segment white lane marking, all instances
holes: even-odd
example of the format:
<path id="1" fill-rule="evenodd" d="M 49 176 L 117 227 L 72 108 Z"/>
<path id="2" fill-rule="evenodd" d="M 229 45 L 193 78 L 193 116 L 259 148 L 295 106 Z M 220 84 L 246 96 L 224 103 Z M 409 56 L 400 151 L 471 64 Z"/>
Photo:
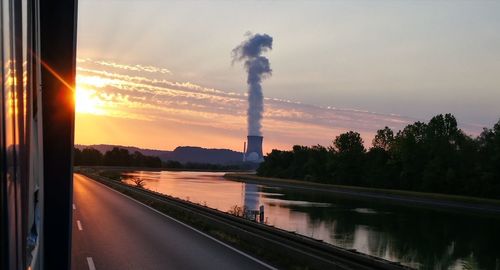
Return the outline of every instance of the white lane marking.
<path id="1" fill-rule="evenodd" d="M 80 220 L 77 220 L 77 226 L 80 231 L 82 231 L 83 230 Z"/>
<path id="2" fill-rule="evenodd" d="M 186 227 L 212 240 L 247 258 L 256 262 L 260 264 L 269 269 L 278 270 L 278 269 L 256 258 L 225 243 L 193 227 L 163 213 L 137 200 L 133 198 L 129 197 L 124 194 L 105 185 L 97 181 L 85 176 L 82 178 L 87 178 L 100 185 L 108 189 L 121 195 L 126 198 L 131 200 L 165 217 Z"/>
<path id="3" fill-rule="evenodd" d="M 76 211 L 76 207 L 75 204 L 72 205 L 74 211 L 75 209 Z"/>
<path id="4" fill-rule="evenodd" d="M 95 265 L 93 261 L 92 257 L 87 257 L 86 260 L 87 258 L 88 267 L 89 265 L 89 270 L 96 270 Z"/>

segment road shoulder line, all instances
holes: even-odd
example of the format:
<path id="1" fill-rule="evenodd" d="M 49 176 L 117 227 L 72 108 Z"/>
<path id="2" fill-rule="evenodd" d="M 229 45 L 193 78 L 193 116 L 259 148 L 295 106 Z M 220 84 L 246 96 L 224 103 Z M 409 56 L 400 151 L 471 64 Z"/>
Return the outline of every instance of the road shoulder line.
<path id="1" fill-rule="evenodd" d="M 86 260 L 87 258 L 88 267 L 89 265 L 89 270 L 96 270 L 95 264 L 94 263 L 92 257 L 87 257 Z"/>

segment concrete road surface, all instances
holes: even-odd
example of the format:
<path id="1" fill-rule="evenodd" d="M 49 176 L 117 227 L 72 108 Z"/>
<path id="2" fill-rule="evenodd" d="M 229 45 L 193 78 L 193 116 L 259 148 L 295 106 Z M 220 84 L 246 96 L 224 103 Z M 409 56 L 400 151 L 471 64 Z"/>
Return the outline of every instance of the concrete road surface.
<path id="1" fill-rule="evenodd" d="M 113 190 L 82 175 L 74 174 L 74 190 L 72 252 L 72 269 L 76 270 L 153 269 L 269 269 L 270 267 L 264 263 L 217 241 L 175 220 L 165 216 Z"/>

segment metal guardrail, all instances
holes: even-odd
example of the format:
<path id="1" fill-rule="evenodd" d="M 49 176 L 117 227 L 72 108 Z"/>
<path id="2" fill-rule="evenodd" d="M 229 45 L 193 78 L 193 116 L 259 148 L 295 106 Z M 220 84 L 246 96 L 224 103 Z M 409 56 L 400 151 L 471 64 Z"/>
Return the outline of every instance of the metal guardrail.
<path id="1" fill-rule="evenodd" d="M 364 254 L 359 252 L 338 247 L 328 244 L 322 241 L 311 238 L 264 224 L 262 224 L 229 214 L 221 211 L 163 194 L 135 187 L 92 174 L 82 173 L 90 178 L 98 181 L 108 186 L 121 190 L 125 190 L 147 198 L 152 199 L 165 205 L 183 211 L 190 213 L 203 218 L 206 222 L 224 229 L 224 231 L 233 233 L 243 238 L 257 242 L 275 251 L 279 251 L 291 258 L 304 262 L 304 264 L 313 269 L 386 269 L 390 270 L 403 269 L 410 269 L 412 268 L 380 258 Z"/>

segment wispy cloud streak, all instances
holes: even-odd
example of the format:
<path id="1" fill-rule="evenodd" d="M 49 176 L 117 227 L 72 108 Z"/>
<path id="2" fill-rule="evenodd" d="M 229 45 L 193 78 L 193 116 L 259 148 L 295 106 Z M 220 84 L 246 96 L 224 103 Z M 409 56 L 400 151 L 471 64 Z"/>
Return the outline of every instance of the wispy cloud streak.
<path id="1" fill-rule="evenodd" d="M 247 94 L 243 93 L 225 91 L 202 86 L 191 82 L 177 82 L 163 78 L 167 72 L 161 72 L 161 68 L 152 67 L 148 70 L 159 70 L 154 77 L 148 77 L 135 74 L 135 70 L 122 67 L 127 65 L 109 63 L 105 61 L 86 59 L 78 62 L 77 91 L 84 91 L 92 100 L 95 110 L 79 111 L 83 114 L 94 114 L 120 118 L 148 121 L 156 121 L 160 125 L 164 122 L 176 123 L 204 128 L 227 130 L 245 135 L 247 100 Z M 316 106 L 284 99 L 272 98 L 265 98 L 265 105 L 263 128 L 266 133 L 267 140 L 286 138 L 291 142 L 316 144 L 327 138 L 331 139 L 340 132 L 350 130 L 355 130 L 363 134 L 366 141 L 370 139 L 377 129 L 387 126 L 398 130 L 415 119 L 396 115 L 391 115 L 359 110 Z"/>
<path id="2" fill-rule="evenodd" d="M 130 71 L 142 72 L 153 73 L 167 74 L 171 74 L 171 71 L 165 68 L 163 68 L 147 65 L 142 65 L 138 64 L 132 65 L 121 64 L 114 62 L 110 61 L 94 60 L 87 58 L 83 59 L 77 59 L 78 63 L 90 63 L 97 64 L 102 66 L 115 68 Z"/>

